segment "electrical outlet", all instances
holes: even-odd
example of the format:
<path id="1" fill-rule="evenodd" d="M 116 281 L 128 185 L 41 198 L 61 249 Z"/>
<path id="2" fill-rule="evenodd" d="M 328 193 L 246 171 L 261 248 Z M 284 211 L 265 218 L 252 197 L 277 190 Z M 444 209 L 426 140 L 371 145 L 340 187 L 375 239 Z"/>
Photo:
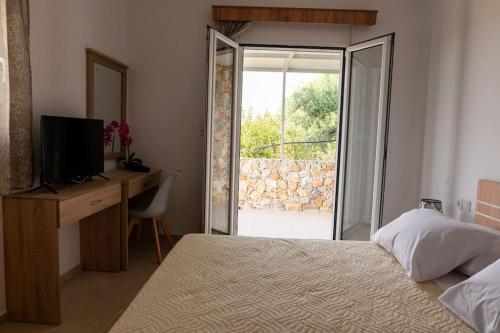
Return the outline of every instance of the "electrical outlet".
<path id="1" fill-rule="evenodd" d="M 459 198 L 457 201 L 457 206 L 460 210 L 465 212 L 470 213 L 471 211 L 472 204 L 471 201 L 463 198 Z"/>
<path id="2" fill-rule="evenodd" d="M 470 200 L 464 200 L 464 206 L 465 210 L 469 213 L 471 213 L 471 208 L 472 204 Z"/>

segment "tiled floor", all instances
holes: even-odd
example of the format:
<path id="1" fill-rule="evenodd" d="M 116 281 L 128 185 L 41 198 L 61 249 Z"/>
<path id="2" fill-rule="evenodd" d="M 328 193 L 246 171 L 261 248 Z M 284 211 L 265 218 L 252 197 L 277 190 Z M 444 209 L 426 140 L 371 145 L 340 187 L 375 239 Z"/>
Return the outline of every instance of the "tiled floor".
<path id="1" fill-rule="evenodd" d="M 282 238 L 320 239 L 332 239 L 333 235 L 333 213 L 300 212 L 260 209 L 240 209 L 238 212 L 238 235 L 246 236 Z M 343 240 L 369 240 L 370 234 L 370 226 L 366 224 L 358 224 L 343 234 Z"/>
<path id="2" fill-rule="evenodd" d="M 62 324 L 58 326 L 28 324 L 7 322 L 0 324 L 0 333 L 29 333 L 33 332 L 54 333 L 95 333 L 106 332 L 110 329 L 157 267 L 158 267 L 152 241 L 132 242 L 130 246 L 129 267 L 128 272 L 114 273 L 107 273 L 86 271 L 79 274 L 61 287 L 62 315 Z M 168 247 L 164 241 L 162 245 L 163 255 Z"/>
<path id="3" fill-rule="evenodd" d="M 287 238 L 324 239 L 332 239 L 333 235 L 333 231 L 332 227 L 333 221 L 333 213 L 327 213 L 303 212 L 283 211 L 277 210 L 242 209 L 238 211 L 238 235 L 247 236 Z"/>

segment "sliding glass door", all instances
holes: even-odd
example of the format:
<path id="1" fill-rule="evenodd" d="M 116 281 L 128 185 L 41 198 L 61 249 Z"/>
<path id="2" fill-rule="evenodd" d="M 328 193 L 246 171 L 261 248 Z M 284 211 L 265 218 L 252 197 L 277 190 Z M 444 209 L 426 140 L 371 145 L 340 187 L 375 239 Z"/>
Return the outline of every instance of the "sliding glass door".
<path id="1" fill-rule="evenodd" d="M 238 126 L 236 120 L 240 118 L 237 114 L 239 58 L 239 45 L 213 29 L 209 29 L 208 97 L 207 106 L 206 166 L 204 228 L 205 233 L 226 234 L 234 234 L 234 221 L 237 210 L 234 204 L 236 196 L 235 192 L 237 187 L 236 183 L 235 168 L 237 164 Z"/>
<path id="2" fill-rule="evenodd" d="M 385 170 L 389 95 L 393 36 L 387 36 L 348 47 L 346 53 L 346 68 L 344 104 L 344 109 L 342 123 L 342 146 L 340 158 L 339 177 L 339 194 L 337 210 L 337 218 L 336 239 L 355 240 L 368 240 L 372 234 L 381 226 Z"/>

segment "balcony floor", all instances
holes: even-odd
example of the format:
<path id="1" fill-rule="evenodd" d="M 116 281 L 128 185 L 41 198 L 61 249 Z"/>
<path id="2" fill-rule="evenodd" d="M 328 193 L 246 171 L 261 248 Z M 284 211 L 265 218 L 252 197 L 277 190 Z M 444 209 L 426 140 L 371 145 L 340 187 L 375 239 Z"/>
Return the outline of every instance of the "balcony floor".
<path id="1" fill-rule="evenodd" d="M 333 231 L 332 225 L 333 217 L 332 213 L 297 212 L 289 211 L 249 209 L 242 209 L 238 211 L 238 236 L 245 236 L 284 238 L 322 239 L 332 239 Z"/>
<path id="2" fill-rule="evenodd" d="M 245 236 L 283 238 L 312 239 L 332 239 L 333 231 L 333 213 L 298 212 L 263 209 L 240 209 L 238 212 L 238 236 Z M 369 240 L 370 226 L 366 224 L 359 224 L 345 233 L 343 239 L 348 240 Z"/>

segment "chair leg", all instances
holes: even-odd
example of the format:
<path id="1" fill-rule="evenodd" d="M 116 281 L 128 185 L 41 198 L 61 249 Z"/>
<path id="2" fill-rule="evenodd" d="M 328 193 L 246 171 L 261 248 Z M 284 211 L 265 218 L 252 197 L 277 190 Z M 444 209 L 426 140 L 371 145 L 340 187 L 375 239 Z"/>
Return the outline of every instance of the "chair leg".
<path id="1" fill-rule="evenodd" d="M 139 242 L 141 239 L 142 224 L 138 224 L 137 226 L 136 241 L 137 242 Z"/>
<path id="2" fill-rule="evenodd" d="M 131 219 L 128 224 L 128 238 L 129 240 L 134 227 L 137 224 L 134 221 L 134 219 Z"/>
<path id="3" fill-rule="evenodd" d="M 134 230 L 134 224 L 130 223 L 128 225 L 128 232 L 127 239 L 130 239 L 130 235 L 132 234 L 132 230 Z"/>
<path id="4" fill-rule="evenodd" d="M 173 247 L 173 241 L 171 237 L 170 231 L 166 222 L 163 217 L 156 218 L 160 223 L 165 234 L 165 236 L 169 245 L 172 250 Z"/>
<path id="5" fill-rule="evenodd" d="M 155 240 L 156 250 L 157 257 L 158 261 L 158 264 L 161 264 L 162 259 L 161 254 L 161 250 L 159 240 L 157 224 L 157 220 L 155 218 L 151 218 L 151 223 Z"/>

